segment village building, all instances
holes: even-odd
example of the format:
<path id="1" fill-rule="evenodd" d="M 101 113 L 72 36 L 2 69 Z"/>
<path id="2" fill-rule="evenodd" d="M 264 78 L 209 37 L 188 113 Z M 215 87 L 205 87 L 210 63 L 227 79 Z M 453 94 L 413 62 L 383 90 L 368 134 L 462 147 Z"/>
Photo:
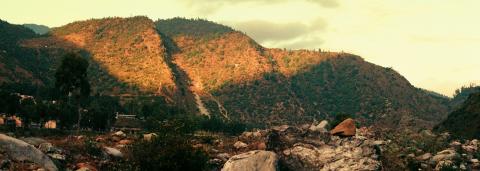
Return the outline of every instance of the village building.
<path id="1" fill-rule="evenodd" d="M 116 114 L 115 120 L 116 118 L 115 122 L 112 127 L 112 130 L 117 131 L 123 131 L 136 132 L 141 130 L 144 121 L 138 118 L 137 117 L 136 115 L 132 115 L 122 114 L 118 112 Z"/>

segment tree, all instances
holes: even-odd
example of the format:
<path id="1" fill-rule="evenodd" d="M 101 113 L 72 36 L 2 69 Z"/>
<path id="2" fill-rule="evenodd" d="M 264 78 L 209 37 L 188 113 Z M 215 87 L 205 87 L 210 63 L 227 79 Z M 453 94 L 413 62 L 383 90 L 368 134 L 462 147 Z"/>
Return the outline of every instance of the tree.
<path id="1" fill-rule="evenodd" d="M 20 97 L 15 94 L 12 94 L 11 92 L 0 90 L 0 113 L 5 113 L 8 115 L 13 115 L 17 113 L 18 110 L 19 112 L 20 106 Z"/>
<path id="2" fill-rule="evenodd" d="M 87 107 L 88 111 L 85 113 L 80 125 L 87 127 L 92 128 L 96 130 L 103 130 L 109 128 L 113 124 L 115 117 L 115 113 L 120 111 L 121 107 L 119 103 L 117 98 L 112 97 L 108 96 L 93 96 L 89 103 Z"/>
<path id="3" fill-rule="evenodd" d="M 21 106 L 19 114 L 20 116 L 23 120 L 23 124 L 27 127 L 29 126 L 30 122 L 35 121 L 33 122 L 38 122 L 40 119 L 40 117 L 37 111 L 37 104 L 34 98 L 26 98 L 21 100 L 20 101 L 20 106 Z"/>
<path id="4" fill-rule="evenodd" d="M 77 111 L 76 113 L 78 117 L 77 122 L 77 126 L 80 126 L 81 116 L 81 107 L 88 97 L 90 93 L 90 85 L 88 81 L 87 74 L 87 70 L 89 65 L 88 61 L 78 54 L 76 53 L 67 53 L 63 58 L 61 64 L 57 70 L 55 74 L 56 81 L 55 84 L 56 89 L 62 99 L 67 101 L 68 106 L 72 106 L 73 102 L 77 107 Z M 67 124 L 66 122 L 62 124 Z"/>
<path id="5" fill-rule="evenodd" d="M 75 53 L 67 53 L 64 57 L 60 66 L 57 70 L 55 74 L 56 81 L 55 84 L 56 89 L 57 89 L 62 97 L 72 97 L 79 99 L 87 97 L 90 93 L 90 86 L 87 77 L 87 69 L 89 65 L 88 61 L 80 56 L 79 54 Z"/>

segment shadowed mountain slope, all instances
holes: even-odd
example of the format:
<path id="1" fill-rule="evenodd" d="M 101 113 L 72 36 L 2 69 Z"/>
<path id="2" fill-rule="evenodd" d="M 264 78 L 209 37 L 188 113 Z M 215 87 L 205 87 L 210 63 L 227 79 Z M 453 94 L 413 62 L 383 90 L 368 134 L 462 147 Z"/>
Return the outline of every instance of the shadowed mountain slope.
<path id="1" fill-rule="evenodd" d="M 470 94 L 466 101 L 456 110 L 450 114 L 449 114 L 447 119 L 438 125 L 436 126 L 435 130 L 442 132 L 442 131 L 446 131 L 451 133 L 456 136 L 469 139 L 480 138 L 480 93 L 474 93 Z"/>
<path id="2" fill-rule="evenodd" d="M 174 48 L 173 59 L 193 82 L 192 88 L 201 98 L 212 113 L 226 115 L 231 119 L 276 124 L 289 122 L 310 121 L 314 118 L 332 117 L 337 114 L 351 114 L 368 124 L 378 120 L 385 124 L 430 127 L 445 117 L 448 110 L 443 103 L 444 99 L 435 98 L 423 91 L 412 86 L 407 80 L 392 69 L 381 67 L 367 62 L 357 56 L 343 53 L 321 52 L 302 50 L 295 51 L 263 48 L 243 33 L 227 29 L 202 35 L 192 35 L 189 31 L 181 32 L 189 29 L 221 27 L 214 23 L 195 20 L 172 19 L 156 21 L 157 29 L 162 35 L 162 26 L 168 25 L 170 31 L 175 29 L 175 33 L 163 33 L 171 38 L 171 43 Z M 176 29 L 172 23 L 180 23 Z"/>
<path id="3" fill-rule="evenodd" d="M 0 84 L 17 84 L 40 85 L 48 84 L 52 80 L 42 76 L 47 74 L 49 68 L 48 66 L 51 61 L 46 57 L 41 55 L 36 51 L 27 47 L 22 46 L 22 41 L 38 37 L 33 31 L 20 25 L 14 25 L 0 20 Z"/>
<path id="4" fill-rule="evenodd" d="M 50 30 L 50 28 L 46 26 L 42 25 L 34 24 L 23 24 L 23 26 L 30 29 L 36 33 L 37 34 L 42 35 L 47 34 Z"/>
<path id="5" fill-rule="evenodd" d="M 115 18 L 95 19 L 71 23 L 61 27 L 53 28 L 50 34 L 42 37 L 28 36 L 22 40 L 22 46 L 30 48 L 51 59 L 57 59 L 67 51 L 77 51 L 90 60 L 88 75 L 95 94 L 122 96 L 159 96 L 191 113 L 222 117 L 228 120 L 236 120 L 261 124 L 276 124 L 310 122 L 315 118 L 319 119 L 333 117 L 338 114 L 351 114 L 364 124 L 378 123 L 382 125 L 414 127 L 430 127 L 446 117 L 448 109 L 442 98 L 436 97 L 411 85 L 406 79 L 393 70 L 372 64 L 355 55 L 343 53 L 296 50 L 269 49 L 261 46 L 249 37 L 228 27 L 204 20 L 177 18 L 153 22 L 144 16 L 130 18 Z M 52 71 L 58 62 L 52 61 L 44 66 Z"/>

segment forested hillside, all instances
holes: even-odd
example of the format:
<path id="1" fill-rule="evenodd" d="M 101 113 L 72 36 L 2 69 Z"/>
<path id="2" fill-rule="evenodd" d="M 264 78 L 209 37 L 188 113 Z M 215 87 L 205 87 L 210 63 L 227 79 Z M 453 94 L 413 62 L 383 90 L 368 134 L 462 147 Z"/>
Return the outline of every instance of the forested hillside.
<path id="1" fill-rule="evenodd" d="M 2 49 L 7 50 L 8 54 L 1 57 L 16 59 L 18 64 L 4 64 L 1 74 L 3 82 L 21 81 L 19 76 L 12 77 L 11 73 L 17 65 L 27 71 L 24 77 L 29 81 L 40 82 L 53 79 L 52 71 L 58 66 L 58 57 L 70 51 L 77 52 L 90 61 L 88 75 L 92 88 L 92 94 L 126 97 L 162 97 L 168 103 L 192 114 L 201 114 L 231 120 L 261 124 L 273 124 L 310 122 L 314 119 L 329 118 L 342 114 L 357 118 L 364 124 L 378 123 L 384 125 L 430 127 L 444 119 L 448 111 L 447 98 L 435 96 L 413 86 L 403 77 L 394 70 L 372 64 L 355 55 L 343 53 L 303 50 L 269 49 L 260 45 L 243 33 L 207 20 L 177 18 L 153 21 L 145 17 L 134 17 L 130 18 L 114 18 L 94 19 L 76 22 L 52 29 L 49 35 L 39 36 L 24 27 L 3 23 L 3 29 L 16 33 L 2 35 Z M 31 66 L 33 59 L 42 61 Z M 32 56 L 27 60 L 21 60 L 26 56 Z M 16 44 L 6 42 L 22 42 Z M 20 68 L 16 72 L 23 73 Z M 43 77 L 35 77 L 36 73 Z M 24 53 L 33 55 L 20 55 Z"/>

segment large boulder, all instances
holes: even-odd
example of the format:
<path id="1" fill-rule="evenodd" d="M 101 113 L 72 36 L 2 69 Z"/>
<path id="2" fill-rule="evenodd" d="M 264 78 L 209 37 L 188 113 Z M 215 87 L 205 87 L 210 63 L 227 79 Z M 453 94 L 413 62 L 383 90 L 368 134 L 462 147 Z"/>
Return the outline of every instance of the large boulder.
<path id="1" fill-rule="evenodd" d="M 276 154 L 272 152 L 268 151 L 256 150 L 255 151 L 251 151 L 246 153 L 239 154 L 232 157 L 225 163 L 222 169 L 222 171 L 276 171 L 278 166 L 278 158 Z"/>
<path id="2" fill-rule="evenodd" d="M 44 143 L 48 143 L 47 141 L 41 138 L 33 137 L 29 137 L 25 138 L 18 138 L 21 140 L 25 142 L 34 146 L 39 146 L 39 145 Z"/>
<path id="3" fill-rule="evenodd" d="M 49 171 L 57 171 L 58 169 L 51 159 L 49 157 L 33 146 L 25 142 L 9 136 L 2 134 L 0 134 L 0 149 L 4 150 L 7 154 L 15 160 L 20 161 L 30 161 L 35 163 L 39 165 L 45 169 Z"/>
<path id="4" fill-rule="evenodd" d="M 355 136 L 356 132 L 356 129 L 355 122 L 353 119 L 349 118 L 343 121 L 339 124 L 333 129 L 329 132 L 333 135 L 346 136 Z"/>

